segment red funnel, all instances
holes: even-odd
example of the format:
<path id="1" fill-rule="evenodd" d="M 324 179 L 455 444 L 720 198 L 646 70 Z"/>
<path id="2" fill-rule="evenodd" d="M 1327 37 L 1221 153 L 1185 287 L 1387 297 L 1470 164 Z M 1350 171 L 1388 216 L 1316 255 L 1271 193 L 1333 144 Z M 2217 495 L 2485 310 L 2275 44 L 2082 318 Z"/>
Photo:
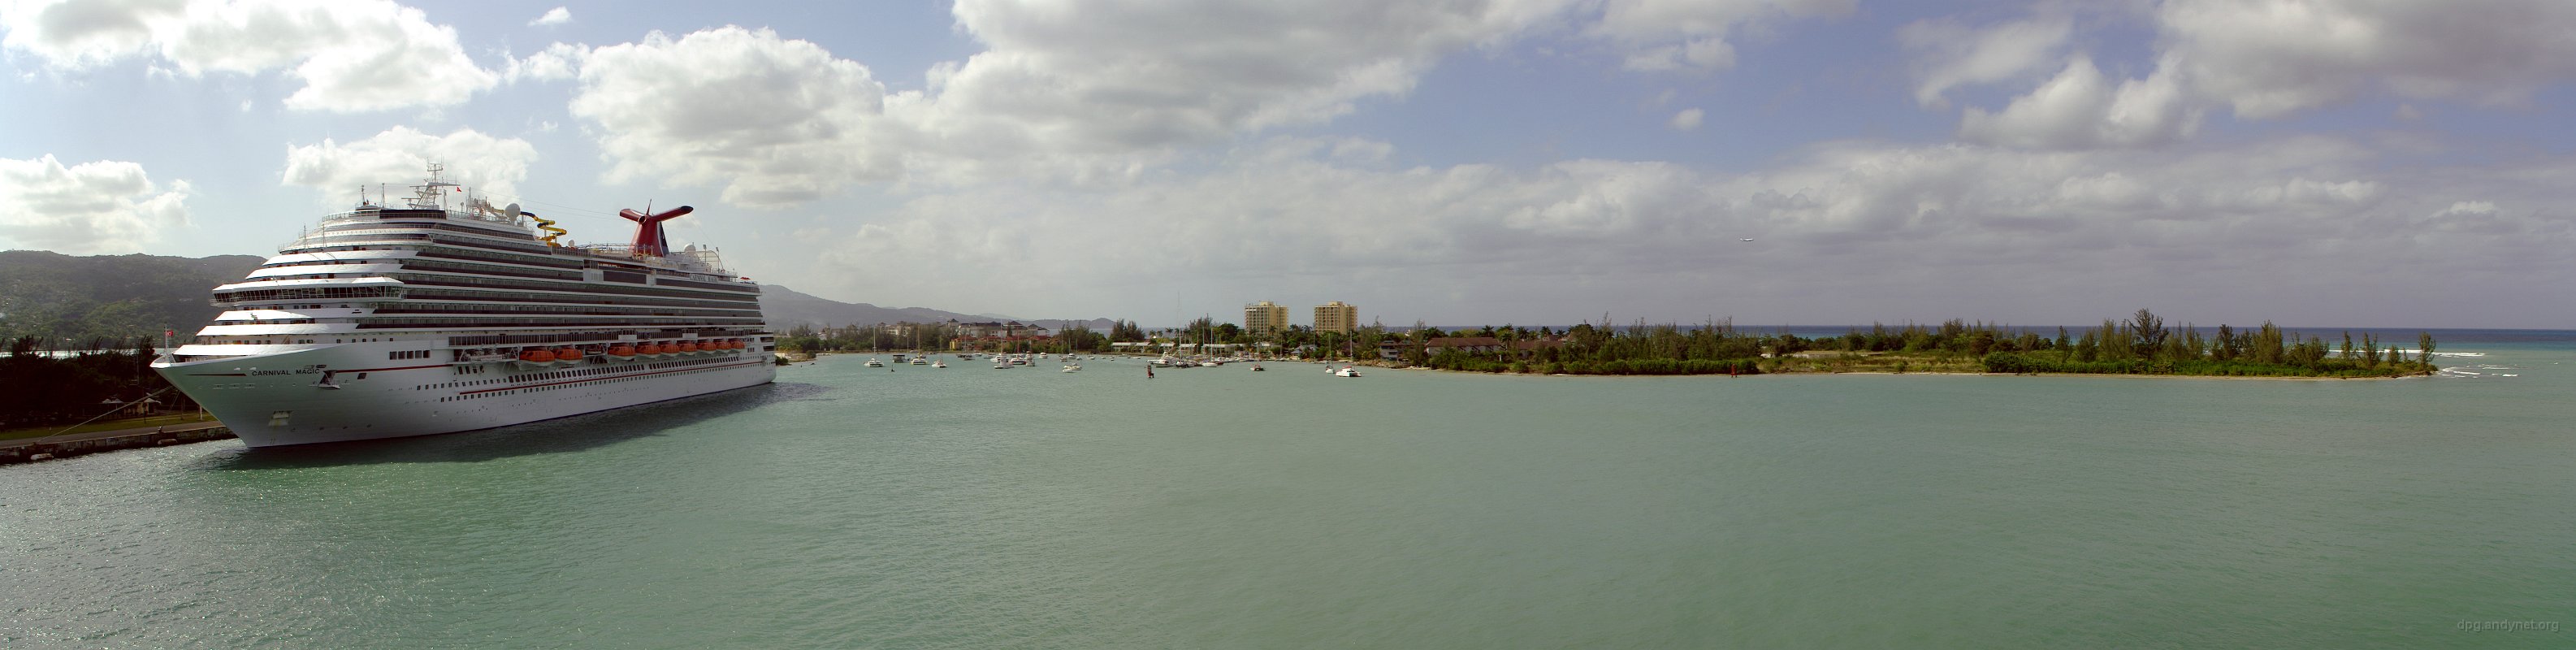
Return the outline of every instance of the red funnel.
<path id="1" fill-rule="evenodd" d="M 642 255 L 663 256 L 669 252 L 667 240 L 660 222 L 688 214 L 694 209 L 689 206 L 683 206 L 666 211 L 648 215 L 632 209 L 622 209 L 618 215 L 639 224 L 632 246 L 635 252 Z"/>

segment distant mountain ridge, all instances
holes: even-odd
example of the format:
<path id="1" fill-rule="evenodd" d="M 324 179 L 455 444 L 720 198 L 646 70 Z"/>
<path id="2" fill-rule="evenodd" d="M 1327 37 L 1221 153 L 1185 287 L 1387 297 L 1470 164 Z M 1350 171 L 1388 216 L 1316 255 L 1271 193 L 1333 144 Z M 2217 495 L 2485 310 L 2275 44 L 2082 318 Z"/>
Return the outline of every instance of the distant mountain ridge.
<path id="1" fill-rule="evenodd" d="M 929 323 L 953 320 L 962 322 L 1013 321 L 1059 330 L 1068 322 L 1082 322 L 1096 331 L 1106 331 L 1114 321 L 1105 318 L 1082 321 L 1059 319 L 1028 320 L 1002 316 L 957 313 L 923 307 L 888 308 L 866 303 L 845 303 L 802 293 L 781 285 L 763 284 L 762 289 L 762 305 L 764 314 L 774 330 L 784 331 L 800 325 L 816 327 L 862 325 L 905 322 Z"/>
<path id="2" fill-rule="evenodd" d="M 165 329 L 191 334 L 222 311 L 208 302 L 210 288 L 239 280 L 265 260 L 262 256 L 232 255 L 192 258 L 135 254 L 116 256 L 74 256 L 39 250 L 0 250 L 0 336 L 46 336 L 48 345 L 85 346 L 94 338 L 120 339 L 112 345 L 122 347 L 138 336 L 157 336 Z"/>

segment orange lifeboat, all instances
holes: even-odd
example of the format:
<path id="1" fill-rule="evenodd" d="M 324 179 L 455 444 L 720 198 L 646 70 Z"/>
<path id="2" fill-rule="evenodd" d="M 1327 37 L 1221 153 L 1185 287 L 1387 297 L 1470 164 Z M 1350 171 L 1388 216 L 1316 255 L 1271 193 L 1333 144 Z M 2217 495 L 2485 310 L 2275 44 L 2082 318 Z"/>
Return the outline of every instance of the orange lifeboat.
<path id="1" fill-rule="evenodd" d="M 692 354 L 698 352 L 700 348 L 696 343 L 683 342 L 679 346 L 679 352 L 685 354 Z"/>
<path id="2" fill-rule="evenodd" d="M 518 364 L 525 367 L 541 367 L 553 365 L 556 361 L 556 356 L 553 352 L 542 349 L 530 349 L 522 352 L 517 359 Z"/>
<path id="3" fill-rule="evenodd" d="M 636 349 L 638 354 L 650 358 L 659 357 L 662 351 L 659 345 L 648 342 Z"/>
<path id="4" fill-rule="evenodd" d="M 745 344 L 739 340 L 726 340 L 726 348 L 739 350 L 744 348 Z"/>
<path id="5" fill-rule="evenodd" d="M 607 354 L 620 360 L 625 360 L 630 359 L 636 355 L 637 351 L 633 346 L 627 345 L 615 345 L 608 350 Z"/>
<path id="6" fill-rule="evenodd" d="M 576 347 L 566 347 L 555 350 L 555 356 L 559 362 L 570 363 L 581 361 L 586 355 L 585 351 Z"/>

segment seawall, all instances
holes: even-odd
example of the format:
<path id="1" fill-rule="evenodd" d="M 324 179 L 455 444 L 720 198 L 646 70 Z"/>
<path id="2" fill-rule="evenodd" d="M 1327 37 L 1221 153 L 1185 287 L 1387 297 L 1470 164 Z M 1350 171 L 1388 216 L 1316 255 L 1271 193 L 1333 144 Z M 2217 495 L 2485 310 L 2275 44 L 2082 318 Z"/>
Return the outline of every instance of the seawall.
<path id="1" fill-rule="evenodd" d="M 216 423 L 207 423 L 202 425 L 109 431 L 12 441 L 0 441 L 0 464 L 14 464 L 56 459 L 115 450 L 162 446 L 233 438 L 237 437 L 228 428 Z"/>

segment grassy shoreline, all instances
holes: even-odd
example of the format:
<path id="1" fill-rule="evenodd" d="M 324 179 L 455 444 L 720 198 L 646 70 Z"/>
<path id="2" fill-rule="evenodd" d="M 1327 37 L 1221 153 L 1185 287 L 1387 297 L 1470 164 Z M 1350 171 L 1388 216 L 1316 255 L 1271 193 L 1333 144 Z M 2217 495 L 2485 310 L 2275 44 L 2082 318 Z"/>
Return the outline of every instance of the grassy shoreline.
<path id="1" fill-rule="evenodd" d="M 1424 366 L 1391 366 L 1363 363 L 1383 369 L 1510 377 L 1633 378 L 1738 378 L 1863 375 L 1872 376 L 1936 376 L 1959 377 L 1981 376 L 2004 377 L 2082 377 L 2112 379 L 2190 379 L 2288 381 L 2334 381 L 2403 379 L 2428 377 L 2437 373 L 2426 371 L 2395 375 L 2353 376 L 2331 376 L 2156 374 L 2075 373 L 1997 373 L 1981 371 L 1915 370 L 1900 372 L 1885 370 L 1790 370 L 1741 375 L 1703 374 L 1678 375 L 1542 373 L 1494 372 L 1444 369 Z"/>
<path id="2" fill-rule="evenodd" d="M 200 423 L 214 421 L 213 416 L 193 413 L 136 417 L 100 421 L 66 429 L 60 426 L 40 427 L 0 430 L 0 440 L 9 440 L 44 437 L 60 434 L 73 434 L 120 429 Z"/>

